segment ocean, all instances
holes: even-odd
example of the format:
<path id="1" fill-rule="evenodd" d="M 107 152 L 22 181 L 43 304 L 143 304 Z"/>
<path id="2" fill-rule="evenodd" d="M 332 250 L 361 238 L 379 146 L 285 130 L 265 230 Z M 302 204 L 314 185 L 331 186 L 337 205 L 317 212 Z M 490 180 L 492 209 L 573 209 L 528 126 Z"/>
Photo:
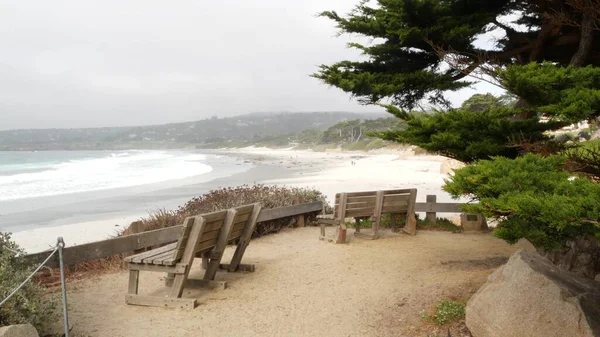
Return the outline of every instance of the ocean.
<path id="1" fill-rule="evenodd" d="M 276 171 L 260 166 L 256 166 L 243 159 L 208 152 L 176 150 L 155 151 L 147 150 L 122 151 L 50 151 L 28 152 L 0 152 L 0 232 L 11 232 L 23 240 L 36 239 L 27 237 L 32 230 L 69 225 L 88 224 L 83 227 L 87 231 L 93 231 L 94 223 L 109 222 L 115 226 L 126 227 L 132 219 L 141 217 L 160 208 L 175 209 L 194 197 L 220 187 L 250 184 L 278 176 Z"/>
<path id="2" fill-rule="evenodd" d="M 182 152 L 150 151 L 126 151 L 118 152 L 96 151 L 51 151 L 47 152 L 0 152 L 0 201 L 24 199 L 38 197 L 94 191 L 151 184 L 205 174 L 214 170 L 207 162 L 207 155 Z"/>

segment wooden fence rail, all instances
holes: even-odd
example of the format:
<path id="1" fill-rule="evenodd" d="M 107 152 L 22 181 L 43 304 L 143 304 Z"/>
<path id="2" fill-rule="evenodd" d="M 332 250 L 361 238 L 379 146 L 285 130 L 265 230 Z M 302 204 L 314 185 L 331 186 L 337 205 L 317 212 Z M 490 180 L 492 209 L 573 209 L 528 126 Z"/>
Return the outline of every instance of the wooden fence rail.
<path id="1" fill-rule="evenodd" d="M 70 266 L 89 261 L 129 252 L 158 245 L 175 242 L 179 237 L 181 229 L 181 225 L 167 228 L 154 230 L 95 242 L 68 247 L 64 249 L 64 261 L 65 265 Z M 258 218 L 257 222 L 263 222 L 272 220 L 322 211 L 324 205 L 320 202 L 313 202 L 311 203 L 301 204 L 285 207 L 270 209 L 263 209 Z M 41 262 L 48 257 L 49 252 L 39 252 L 27 256 L 35 261 Z M 55 268 L 59 266 L 58 258 L 54 258 L 47 262 L 48 267 Z"/>
<path id="2" fill-rule="evenodd" d="M 435 223 L 437 219 L 437 212 L 444 213 L 462 213 L 460 206 L 463 203 L 437 203 L 437 195 L 426 195 L 426 203 L 415 203 L 415 212 L 426 212 L 426 219 L 431 223 Z"/>

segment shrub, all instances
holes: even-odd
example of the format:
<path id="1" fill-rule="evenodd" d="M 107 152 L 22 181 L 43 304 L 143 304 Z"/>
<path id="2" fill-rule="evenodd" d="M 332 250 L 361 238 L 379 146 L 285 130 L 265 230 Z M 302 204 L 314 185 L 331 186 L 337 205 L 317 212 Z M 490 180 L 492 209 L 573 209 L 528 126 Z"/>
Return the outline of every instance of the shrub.
<path id="1" fill-rule="evenodd" d="M 461 169 L 455 171 L 454 175 L 447 181 L 444 189 L 455 197 L 468 196 L 480 202 L 463 206 L 463 210 L 473 214 L 482 213 L 491 219 L 498 220 L 495 235 L 513 244 L 524 237 L 537 248 L 546 251 L 565 249 L 567 241 L 583 236 L 595 236 L 600 238 L 600 227 L 597 222 L 600 217 L 600 185 L 584 177 L 574 177 L 564 169 L 566 158 L 557 155 L 546 157 L 530 154 L 515 159 L 497 157 L 492 160 L 483 160 Z"/>
<path id="2" fill-rule="evenodd" d="M 455 224 L 450 220 L 446 218 L 437 218 L 436 223 L 432 224 L 426 219 L 422 220 L 417 217 L 417 229 L 421 230 L 444 231 L 456 233 L 462 231 L 462 227 Z"/>
<path id="3" fill-rule="evenodd" d="M 201 196 L 192 199 L 175 211 L 161 210 L 153 213 L 144 220 L 147 230 L 168 227 L 180 224 L 188 216 L 211 212 L 248 204 L 259 202 L 263 208 L 273 208 L 291 206 L 297 202 L 304 203 L 319 201 L 327 202 L 322 193 L 316 190 L 278 186 L 269 186 L 261 184 L 245 185 L 238 187 L 230 187 L 213 190 Z M 254 233 L 254 237 L 276 232 L 291 225 L 294 217 L 258 223 Z"/>
<path id="4" fill-rule="evenodd" d="M 457 301 L 447 300 L 443 300 L 438 304 L 436 308 L 435 313 L 432 318 L 436 324 L 441 325 L 447 324 L 457 320 L 465 317 L 465 304 L 461 302 Z"/>
<path id="5" fill-rule="evenodd" d="M 38 330 L 51 321 L 55 315 L 54 311 L 55 303 L 46 296 L 43 296 L 44 288 L 38 284 L 32 279 L 22 288 L 6 303 L 0 309 L 0 326 L 29 323 L 36 327 Z M 37 266 L 25 258 L 24 250 L 20 249 L 17 244 L 12 241 L 9 233 L 0 233 L 0 300 L 4 300 L 12 291 L 24 281 Z"/>
<path id="6" fill-rule="evenodd" d="M 443 325 L 454 322 L 465 317 L 465 303 L 459 301 L 447 300 L 441 300 L 438 304 L 433 311 L 433 313 L 425 311 L 421 313 L 421 317 L 423 320 L 432 321 L 438 325 Z"/>

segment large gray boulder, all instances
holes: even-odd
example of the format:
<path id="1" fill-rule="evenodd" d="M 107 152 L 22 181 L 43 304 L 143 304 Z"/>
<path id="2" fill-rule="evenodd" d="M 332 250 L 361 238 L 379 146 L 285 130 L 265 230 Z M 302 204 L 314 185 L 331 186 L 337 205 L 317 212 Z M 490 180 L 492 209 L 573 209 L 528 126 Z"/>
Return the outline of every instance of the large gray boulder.
<path id="1" fill-rule="evenodd" d="M 39 337 L 37 330 L 30 324 L 18 324 L 20 325 L 15 325 L 0 327 L 0 337 Z"/>
<path id="2" fill-rule="evenodd" d="M 558 268 L 547 259 L 535 253 L 520 250 L 511 256 L 508 262 L 489 276 L 488 280 L 469 301 L 466 308 L 466 324 L 474 337 L 559 337 L 600 336 L 600 282 L 585 278 Z"/>

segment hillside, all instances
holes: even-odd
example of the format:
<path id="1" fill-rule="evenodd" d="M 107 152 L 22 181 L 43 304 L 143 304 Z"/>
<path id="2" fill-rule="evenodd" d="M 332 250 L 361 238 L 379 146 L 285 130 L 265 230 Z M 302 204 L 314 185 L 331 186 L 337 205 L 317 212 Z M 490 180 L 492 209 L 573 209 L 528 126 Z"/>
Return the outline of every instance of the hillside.
<path id="1" fill-rule="evenodd" d="M 342 112 L 315 112 L 313 113 L 287 113 L 273 114 L 259 113 L 223 118 L 213 117 L 198 121 L 151 126 L 62 129 L 41 129 L 0 131 L 0 150 L 84 150 L 150 148 L 217 147 L 230 142 L 255 142 L 261 140 L 299 134 L 306 130 L 321 132 L 340 122 L 350 120 L 379 118 L 387 114 L 362 114 Z"/>

